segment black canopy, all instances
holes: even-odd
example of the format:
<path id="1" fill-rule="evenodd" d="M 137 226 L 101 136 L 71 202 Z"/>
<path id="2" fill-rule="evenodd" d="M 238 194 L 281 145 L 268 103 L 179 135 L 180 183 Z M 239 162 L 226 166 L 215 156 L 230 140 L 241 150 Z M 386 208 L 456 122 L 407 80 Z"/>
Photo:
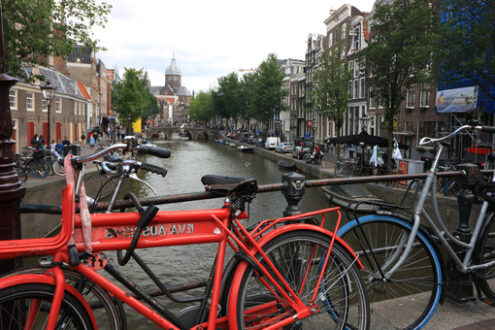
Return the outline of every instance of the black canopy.
<path id="1" fill-rule="evenodd" d="M 325 141 L 328 144 L 345 144 L 360 145 L 362 142 L 366 145 L 377 145 L 381 147 L 388 147 L 388 139 L 381 137 L 368 134 L 366 131 L 362 131 L 361 133 L 353 135 L 342 136 L 340 137 L 330 138 Z M 406 149 L 409 147 L 407 145 L 399 144 L 399 148 Z"/>

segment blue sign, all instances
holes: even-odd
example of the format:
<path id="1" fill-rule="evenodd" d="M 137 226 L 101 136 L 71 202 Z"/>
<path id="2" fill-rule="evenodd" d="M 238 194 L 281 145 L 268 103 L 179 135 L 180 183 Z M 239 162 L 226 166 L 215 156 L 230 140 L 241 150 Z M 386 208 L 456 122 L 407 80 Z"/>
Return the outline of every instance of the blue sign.
<path id="1" fill-rule="evenodd" d="M 310 138 L 311 136 L 311 132 L 308 131 L 306 134 L 306 138 Z"/>

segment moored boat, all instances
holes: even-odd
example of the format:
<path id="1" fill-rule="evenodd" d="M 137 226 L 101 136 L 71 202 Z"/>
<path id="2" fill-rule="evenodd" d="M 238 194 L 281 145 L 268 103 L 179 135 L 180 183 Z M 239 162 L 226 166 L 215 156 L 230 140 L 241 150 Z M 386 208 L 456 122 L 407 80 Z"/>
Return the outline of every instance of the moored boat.
<path id="1" fill-rule="evenodd" d="M 297 168 L 294 162 L 287 160 L 279 160 L 277 163 L 280 168 L 287 170 L 296 170 Z"/>
<path id="2" fill-rule="evenodd" d="M 253 146 L 246 145 L 242 144 L 241 144 L 237 146 L 237 150 L 244 152 L 253 152 L 254 150 Z"/>

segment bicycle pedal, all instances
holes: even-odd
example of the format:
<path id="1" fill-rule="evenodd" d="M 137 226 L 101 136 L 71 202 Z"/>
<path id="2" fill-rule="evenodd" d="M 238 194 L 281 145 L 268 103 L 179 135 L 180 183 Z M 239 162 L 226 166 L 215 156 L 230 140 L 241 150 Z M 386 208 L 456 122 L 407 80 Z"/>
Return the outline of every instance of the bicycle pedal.
<path id="1" fill-rule="evenodd" d="M 481 298 L 479 299 L 486 304 L 492 306 L 490 307 L 495 307 L 495 299 L 493 299 L 486 297 Z"/>

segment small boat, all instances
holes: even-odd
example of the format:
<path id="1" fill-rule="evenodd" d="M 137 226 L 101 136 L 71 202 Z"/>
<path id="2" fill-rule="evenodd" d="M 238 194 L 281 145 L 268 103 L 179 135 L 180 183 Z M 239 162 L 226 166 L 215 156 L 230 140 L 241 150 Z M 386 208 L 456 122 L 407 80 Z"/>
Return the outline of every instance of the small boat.
<path id="1" fill-rule="evenodd" d="M 253 152 L 254 150 L 255 149 L 251 146 L 242 144 L 237 146 L 237 150 L 244 152 Z"/>
<path id="2" fill-rule="evenodd" d="M 378 209 L 380 206 L 373 203 L 385 203 L 385 201 L 377 197 L 370 192 L 368 190 L 364 185 L 356 185 L 341 185 L 322 187 L 323 192 L 331 204 L 337 205 L 342 207 L 361 212 L 372 212 Z"/>
<path id="3" fill-rule="evenodd" d="M 280 168 L 287 170 L 295 170 L 297 169 L 295 163 L 291 161 L 285 160 L 279 160 L 277 163 Z"/>
<path id="4" fill-rule="evenodd" d="M 232 142 L 229 142 L 228 145 L 230 147 L 236 147 L 236 144 Z"/>
<path id="5" fill-rule="evenodd" d="M 220 139 L 217 139 L 213 140 L 217 143 L 222 144 L 225 144 L 223 145 L 227 144 L 226 140 Z"/>

